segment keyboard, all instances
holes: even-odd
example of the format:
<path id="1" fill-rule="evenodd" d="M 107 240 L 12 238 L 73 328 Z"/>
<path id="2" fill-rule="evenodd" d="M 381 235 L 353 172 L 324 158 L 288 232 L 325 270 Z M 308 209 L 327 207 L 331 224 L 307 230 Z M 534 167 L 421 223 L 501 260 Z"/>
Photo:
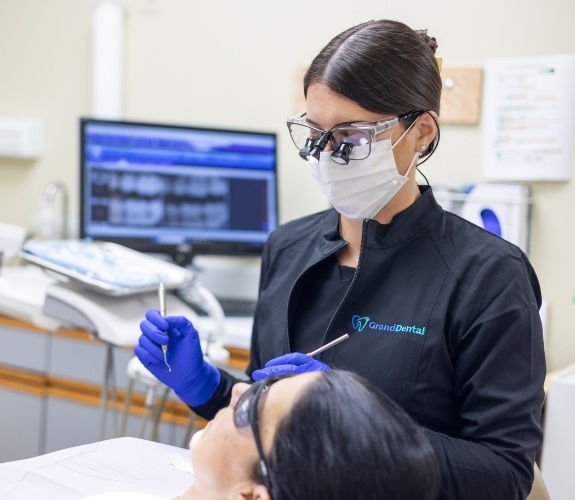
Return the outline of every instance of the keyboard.
<path id="1" fill-rule="evenodd" d="M 252 299 L 235 299 L 216 297 L 221 306 L 226 317 L 253 318 L 255 311 L 257 302 Z M 207 316 L 207 311 L 199 304 L 191 300 L 184 294 L 177 294 L 181 300 L 182 300 L 200 316 Z"/>
<path id="2" fill-rule="evenodd" d="M 240 299 L 218 298 L 218 302 L 219 301 L 226 317 L 253 317 L 254 315 L 257 302 L 253 300 L 244 299 Z"/>

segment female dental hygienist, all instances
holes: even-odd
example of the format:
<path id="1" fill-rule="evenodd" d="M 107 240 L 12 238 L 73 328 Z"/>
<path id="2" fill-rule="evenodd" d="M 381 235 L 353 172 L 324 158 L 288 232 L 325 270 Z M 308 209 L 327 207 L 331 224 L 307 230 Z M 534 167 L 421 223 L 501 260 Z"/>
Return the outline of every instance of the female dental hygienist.
<path id="1" fill-rule="evenodd" d="M 438 147 L 441 80 L 435 56 L 436 40 L 399 22 L 384 20 L 363 23 L 338 35 L 316 56 L 303 79 L 308 112 L 288 119 L 291 136 L 320 191 L 326 195 L 335 208 L 284 224 L 270 236 L 262 260 L 259 301 L 255 317 L 248 374 L 256 380 L 279 373 L 327 370 L 334 367 L 355 371 L 368 379 L 399 403 L 423 428 L 433 445 L 441 467 L 440 499 L 524 499 L 531 489 L 535 456 L 543 439 L 540 425 L 545 371 L 542 328 L 538 310 L 542 298 L 537 277 L 525 254 L 519 248 L 440 208 L 430 187 L 416 184 L 416 167 Z M 136 353 L 147 368 L 171 388 L 197 413 L 209 419 L 229 401 L 235 377 L 204 362 L 196 329 L 183 317 L 162 318 L 157 311 L 148 311 Z M 346 333 L 350 338 L 314 358 L 303 354 Z M 167 343 L 171 372 L 166 372 L 161 345 Z"/>

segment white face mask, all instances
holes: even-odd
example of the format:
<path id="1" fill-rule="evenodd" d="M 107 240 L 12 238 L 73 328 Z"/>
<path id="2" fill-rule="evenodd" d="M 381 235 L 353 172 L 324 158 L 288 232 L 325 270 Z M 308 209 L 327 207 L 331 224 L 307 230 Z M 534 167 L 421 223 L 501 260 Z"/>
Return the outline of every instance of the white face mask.
<path id="1" fill-rule="evenodd" d="M 348 165 L 339 165 L 330 158 L 333 152 L 322 152 L 318 163 L 306 162 L 320 191 L 324 194 L 339 213 L 350 219 L 362 220 L 366 218 L 373 218 L 397 193 L 408 179 L 409 172 L 419 156 L 419 152 L 415 154 L 405 175 L 400 175 L 397 169 L 393 153 L 393 149 L 413 125 L 414 121 L 411 126 L 402 134 L 395 144 L 391 145 L 391 139 L 387 139 L 373 143 L 368 157 L 362 160 L 354 160 Z M 352 152 L 352 159 L 354 151 L 370 147 L 366 145 L 355 147 Z"/>

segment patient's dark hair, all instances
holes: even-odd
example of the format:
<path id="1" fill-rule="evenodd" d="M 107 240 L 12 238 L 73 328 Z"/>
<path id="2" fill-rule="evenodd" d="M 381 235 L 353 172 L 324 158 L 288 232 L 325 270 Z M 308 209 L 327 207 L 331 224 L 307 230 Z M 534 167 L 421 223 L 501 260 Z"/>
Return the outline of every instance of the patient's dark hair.
<path id="1" fill-rule="evenodd" d="M 352 372 L 335 370 L 320 372 L 297 401 L 292 411 L 279 425 L 268 460 L 272 483 L 272 500 L 332 500 L 357 498 L 379 500 L 423 500 L 436 498 L 439 490 L 439 468 L 432 446 L 421 430 L 401 408 L 367 380 Z M 261 483 L 256 467 L 253 478 Z"/>
<path id="2" fill-rule="evenodd" d="M 442 84 L 435 53 L 437 46 L 435 38 L 428 36 L 426 30 L 414 30 L 403 23 L 391 20 L 377 20 L 366 22 L 353 27 L 339 34 L 328 43 L 313 60 L 304 77 L 304 94 L 307 98 L 308 87 L 314 83 L 324 84 L 333 91 L 349 99 L 365 109 L 375 113 L 399 116 L 412 111 L 435 111 L 439 116 Z M 433 152 L 439 139 L 439 133 L 421 156 L 428 156 Z M 405 126 L 409 126 L 414 119 L 400 122 Z"/>

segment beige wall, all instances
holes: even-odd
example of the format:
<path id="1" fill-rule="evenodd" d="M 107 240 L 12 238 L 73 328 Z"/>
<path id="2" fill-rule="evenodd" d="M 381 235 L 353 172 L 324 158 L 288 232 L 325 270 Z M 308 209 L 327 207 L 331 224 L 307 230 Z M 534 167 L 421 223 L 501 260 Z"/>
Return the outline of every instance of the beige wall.
<path id="1" fill-rule="evenodd" d="M 294 75 L 335 33 L 367 19 L 384 17 L 401 20 L 415 28 L 426 28 L 437 38 L 445 66 L 481 66 L 486 58 L 575 53 L 572 23 L 575 18 L 575 2 L 567 0 L 540 2 L 533 0 L 486 0 L 469 5 L 455 0 L 398 2 L 333 0 L 323 1 L 223 0 L 219 2 L 200 2 L 192 0 L 117 0 L 127 8 L 126 49 L 125 118 L 187 124 L 235 127 L 278 131 L 280 140 L 280 174 L 281 218 L 283 222 L 327 206 L 314 187 L 287 136 L 284 120 L 293 110 Z M 0 115 L 41 117 L 47 125 L 47 149 L 37 162 L 0 158 L 0 221 L 28 226 L 46 184 L 58 180 L 66 184 L 71 196 L 71 218 L 77 217 L 78 153 L 78 118 L 91 112 L 91 77 L 90 73 L 91 13 L 95 0 L 0 0 Z M 534 237 L 531 256 L 550 305 L 547 348 L 549 368 L 558 368 L 575 361 L 575 305 L 572 300 L 575 290 L 575 237 L 571 218 L 575 212 L 575 186 L 573 182 L 532 183 L 534 195 Z M 464 181 L 481 181 L 481 126 L 443 126 L 441 148 L 424 169 L 432 185 L 454 179 Z"/>

